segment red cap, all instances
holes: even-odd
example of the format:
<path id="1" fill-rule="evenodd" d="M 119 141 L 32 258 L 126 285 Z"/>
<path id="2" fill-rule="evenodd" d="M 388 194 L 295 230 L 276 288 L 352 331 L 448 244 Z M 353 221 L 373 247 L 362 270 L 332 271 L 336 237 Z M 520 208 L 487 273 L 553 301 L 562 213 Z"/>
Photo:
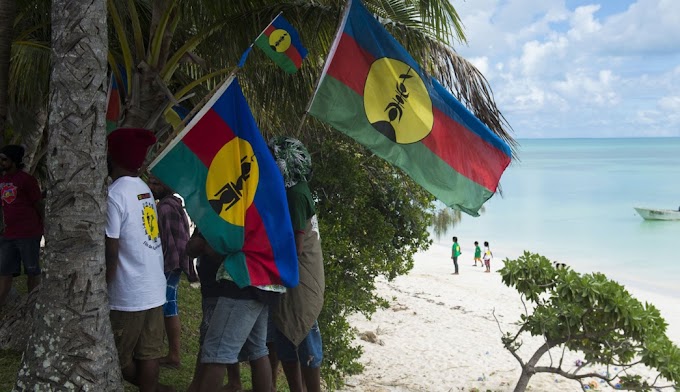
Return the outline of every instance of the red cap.
<path id="1" fill-rule="evenodd" d="M 108 142 L 108 152 L 112 160 L 124 169 L 134 172 L 138 171 L 142 165 L 146 157 L 149 147 L 156 143 L 156 138 L 150 130 L 139 128 L 118 128 L 110 133 L 107 138 Z"/>

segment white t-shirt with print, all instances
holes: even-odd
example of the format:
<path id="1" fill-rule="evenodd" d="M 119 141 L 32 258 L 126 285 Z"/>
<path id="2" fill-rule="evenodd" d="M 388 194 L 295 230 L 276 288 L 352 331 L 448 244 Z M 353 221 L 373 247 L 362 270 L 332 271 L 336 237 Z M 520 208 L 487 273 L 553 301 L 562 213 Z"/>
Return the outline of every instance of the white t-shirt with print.
<path id="1" fill-rule="evenodd" d="M 119 178 L 108 187 L 108 206 L 106 236 L 119 240 L 119 262 L 115 276 L 108 286 L 110 309 L 120 311 L 140 311 L 162 306 L 166 301 L 166 281 L 164 273 L 164 265 L 155 200 L 148 186 L 140 178 L 124 176 Z"/>

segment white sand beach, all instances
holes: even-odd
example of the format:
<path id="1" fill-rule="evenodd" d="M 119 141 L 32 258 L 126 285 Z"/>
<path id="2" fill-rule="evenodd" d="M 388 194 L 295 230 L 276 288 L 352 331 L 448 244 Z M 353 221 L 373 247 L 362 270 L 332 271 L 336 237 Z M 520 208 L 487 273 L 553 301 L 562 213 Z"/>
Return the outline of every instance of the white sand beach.
<path id="1" fill-rule="evenodd" d="M 494 260 L 491 273 L 484 273 L 484 268 L 472 266 L 472 249 L 464 248 L 460 261 L 460 275 L 454 275 L 449 248 L 434 244 L 431 249 L 416 256 L 415 268 L 408 274 L 388 283 L 382 280 L 377 283 L 378 294 L 390 301 L 390 308 L 377 312 L 370 321 L 361 316 L 352 317 L 351 324 L 361 333 L 373 332 L 377 341 L 372 343 L 357 337 L 356 342 L 365 349 L 361 361 L 366 367 L 362 374 L 348 378 L 344 391 L 380 392 L 385 391 L 474 391 L 512 391 L 520 374 L 520 365 L 501 344 L 501 333 L 493 314 L 497 317 L 504 332 L 514 332 L 518 329 L 512 324 L 517 321 L 523 308 L 518 293 L 501 282 L 500 275 L 495 271 L 501 268 L 503 259 L 516 256 L 517 252 L 494 249 Z M 656 293 L 643 292 L 631 287 L 627 287 L 636 298 L 655 304 L 669 324 L 668 333 L 673 342 L 680 343 L 680 312 L 674 304 L 678 300 Z M 581 391 L 579 383 L 557 376 L 540 374 L 533 377 L 528 390 L 539 391 Z M 526 339 L 522 357 L 527 359 L 541 343 L 540 339 Z M 570 368 L 579 357 L 577 353 L 568 353 L 564 368 Z M 601 373 L 606 371 L 606 367 L 592 369 Z M 560 352 L 553 352 L 553 359 L 558 360 Z M 601 385 L 598 390 L 613 390 Z M 647 370 L 645 375 L 656 375 Z"/>

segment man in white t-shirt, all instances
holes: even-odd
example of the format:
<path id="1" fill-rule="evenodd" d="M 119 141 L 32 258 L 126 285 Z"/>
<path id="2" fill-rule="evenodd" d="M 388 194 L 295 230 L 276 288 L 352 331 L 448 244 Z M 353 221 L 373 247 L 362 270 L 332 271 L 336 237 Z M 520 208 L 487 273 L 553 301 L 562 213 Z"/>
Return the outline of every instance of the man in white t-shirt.
<path id="1" fill-rule="evenodd" d="M 125 380 L 139 387 L 140 391 L 172 391 L 175 389 L 158 383 L 159 360 L 163 355 L 164 322 L 162 308 L 166 300 L 166 283 L 155 201 L 149 188 L 138 176 L 139 169 L 142 165 L 149 147 L 157 140 L 150 130 L 122 128 L 113 131 L 108 137 L 108 153 L 107 162 L 112 182 L 108 190 L 108 206 L 106 232 L 106 271 L 111 312 L 110 318 L 122 373 Z"/>

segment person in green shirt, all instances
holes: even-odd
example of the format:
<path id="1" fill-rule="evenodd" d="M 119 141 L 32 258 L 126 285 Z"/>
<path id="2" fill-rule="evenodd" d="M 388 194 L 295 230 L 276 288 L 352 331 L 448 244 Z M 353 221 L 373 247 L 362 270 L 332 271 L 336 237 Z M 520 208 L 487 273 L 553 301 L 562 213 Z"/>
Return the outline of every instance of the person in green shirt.
<path id="1" fill-rule="evenodd" d="M 481 257 L 482 255 L 481 249 L 479 246 L 479 245 L 478 241 L 475 241 L 474 244 L 475 245 L 474 262 L 473 266 L 477 267 L 477 263 L 478 261 L 483 268 L 484 264 Z"/>
<path id="2" fill-rule="evenodd" d="M 453 240 L 452 251 L 452 257 L 455 269 L 454 275 L 455 273 L 455 275 L 459 274 L 458 259 L 462 252 L 461 252 L 457 237 L 454 236 L 452 239 Z"/>
<path id="3" fill-rule="evenodd" d="M 308 182 L 312 177 L 311 156 L 301 141 L 290 137 L 280 136 L 270 139 L 269 146 L 283 177 L 295 240 L 297 251 L 300 284 L 296 287 L 287 289 L 271 312 L 273 324 L 271 340 L 275 355 L 269 355 L 272 366 L 272 378 L 276 376 L 276 364 L 280 359 L 291 392 L 321 392 L 320 368 L 323 357 L 323 348 L 320 329 L 317 320 L 324 302 L 325 281 L 322 250 L 314 200 Z"/>

